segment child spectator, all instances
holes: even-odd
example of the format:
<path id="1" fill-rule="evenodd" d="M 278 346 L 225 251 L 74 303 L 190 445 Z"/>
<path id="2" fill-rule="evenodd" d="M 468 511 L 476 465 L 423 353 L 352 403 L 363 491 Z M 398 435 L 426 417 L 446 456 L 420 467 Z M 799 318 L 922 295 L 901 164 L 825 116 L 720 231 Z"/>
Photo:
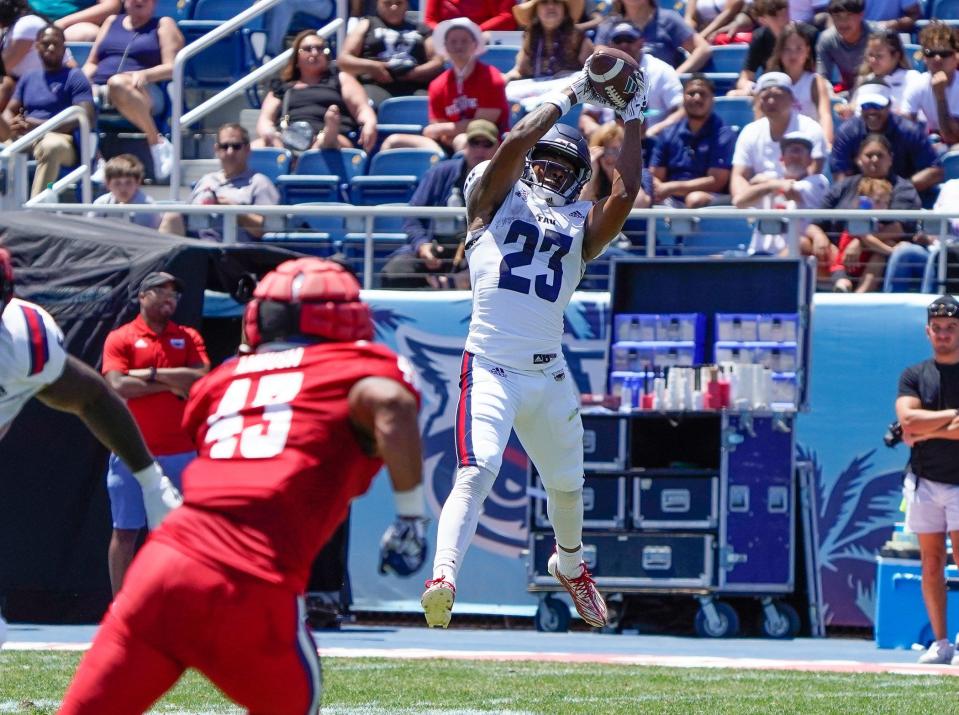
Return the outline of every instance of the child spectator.
<path id="1" fill-rule="evenodd" d="M 816 44 L 817 72 L 829 81 L 833 81 L 835 71 L 839 76 L 839 86 L 837 91 L 851 90 L 854 86 L 857 74 L 863 60 L 869 36 L 874 29 L 864 19 L 865 0 L 830 0 L 828 10 L 834 26 L 821 33 Z"/>
<path id="2" fill-rule="evenodd" d="M 899 237 L 889 238 L 882 235 L 876 236 L 852 236 L 847 227 L 840 235 L 838 249 L 830 269 L 835 292 L 847 293 L 853 291 L 853 279 L 859 279 L 854 292 L 861 293 L 877 290 L 881 282 L 886 259 L 885 250 L 875 250 L 875 241 L 879 242 L 884 249 L 891 249 L 899 241 Z M 861 208 L 884 210 L 889 208 L 892 195 L 892 184 L 889 180 L 863 177 L 859 182 L 858 187 Z M 867 238 L 873 238 L 869 248 L 863 245 Z"/>
<path id="3" fill-rule="evenodd" d="M 764 71 L 775 48 L 777 38 L 791 19 L 786 0 L 755 0 L 752 6 L 752 11 L 759 26 L 753 31 L 743 68 L 737 81 L 736 88 L 727 94 L 735 96 L 750 96 L 754 94 L 756 76 L 760 71 Z"/>
<path id="4" fill-rule="evenodd" d="M 864 62 L 860 68 L 855 91 L 849 102 L 833 107 L 836 114 L 844 120 L 854 116 L 859 92 L 862 86 L 879 82 L 888 87 L 891 111 L 903 115 L 902 102 L 906 87 L 920 80 L 920 73 L 913 69 L 911 58 L 906 53 L 900 34 L 894 30 L 880 30 L 871 34 L 868 39 Z"/>
<path id="5" fill-rule="evenodd" d="M 105 180 L 108 191 L 93 202 L 97 205 L 110 205 L 125 204 L 134 205 L 153 204 L 153 200 L 142 191 L 141 187 L 145 174 L 144 166 L 137 157 L 131 154 L 120 154 L 107 161 L 104 170 Z M 158 213 L 132 212 L 128 214 L 102 213 L 91 211 L 87 216 L 110 218 L 130 221 L 135 224 L 148 228 L 155 229 L 159 227 L 162 216 Z"/>
<path id="6" fill-rule="evenodd" d="M 793 85 L 794 107 L 801 114 L 816 120 L 822 129 L 827 143 L 832 144 L 834 131 L 832 118 L 831 89 L 826 79 L 815 73 L 815 36 L 814 29 L 808 25 L 790 22 L 783 29 L 777 38 L 773 53 L 766 68 L 770 71 L 782 72 L 788 75 Z"/>

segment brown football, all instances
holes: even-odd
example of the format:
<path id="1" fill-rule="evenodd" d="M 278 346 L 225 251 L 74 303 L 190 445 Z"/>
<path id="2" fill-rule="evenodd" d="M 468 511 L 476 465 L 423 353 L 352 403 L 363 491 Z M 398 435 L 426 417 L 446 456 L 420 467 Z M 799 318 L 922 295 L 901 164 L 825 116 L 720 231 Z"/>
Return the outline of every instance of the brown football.
<path id="1" fill-rule="evenodd" d="M 590 57 L 585 68 L 589 82 L 594 92 L 610 106 L 618 110 L 624 110 L 636 94 L 637 87 L 633 73 L 640 68 L 637 61 L 627 53 L 611 47 L 599 46 Z"/>

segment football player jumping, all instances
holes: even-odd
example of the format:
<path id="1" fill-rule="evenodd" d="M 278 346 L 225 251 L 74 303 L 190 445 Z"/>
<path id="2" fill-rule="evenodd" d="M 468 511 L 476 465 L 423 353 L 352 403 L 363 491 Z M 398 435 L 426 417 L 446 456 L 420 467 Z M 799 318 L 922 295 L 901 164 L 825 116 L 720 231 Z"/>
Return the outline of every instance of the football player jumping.
<path id="1" fill-rule="evenodd" d="M 321 682 L 317 651 L 306 625 L 303 595 L 315 555 L 346 516 L 350 500 L 365 492 L 384 462 L 389 470 L 399 515 L 381 545 L 381 568 L 407 574 L 425 561 L 421 446 L 417 420 L 418 398 L 406 363 L 385 347 L 368 343 L 374 334 L 369 308 L 359 300 L 359 283 L 343 266 L 316 257 L 285 262 L 261 280 L 244 314 L 245 342 L 252 352 L 224 363 L 193 385 L 184 416 L 184 426 L 196 443 L 198 456 L 183 473 L 185 501 L 140 550 L 89 651 L 80 664 L 60 712 L 123 715 L 143 712 L 191 666 L 205 675 L 229 697 L 253 713 L 296 714 L 318 712 Z"/>
<path id="2" fill-rule="evenodd" d="M 128 465 L 142 488 L 149 528 L 156 528 L 170 510 L 180 505 L 180 495 L 150 454 L 137 425 L 122 398 L 114 392 L 97 372 L 64 350 L 62 333 L 52 317 L 40 306 L 13 297 L 14 275 L 11 254 L 0 247 L 0 388 L 0 440 L 24 405 L 34 396 L 49 407 L 77 415 L 98 439 Z M 0 617 L 0 644 L 6 627 Z"/>
<path id="3" fill-rule="evenodd" d="M 429 626 L 446 627 L 450 620 L 458 571 L 477 526 L 480 510 L 497 477 L 510 433 L 514 429 L 546 487 L 548 513 L 558 545 L 547 568 L 570 594 L 580 615 L 590 626 L 601 627 L 607 623 L 607 610 L 582 557 L 583 493 L 583 430 L 579 412 L 580 400 L 564 360 L 562 346 L 564 311 L 585 271 L 585 263 L 601 254 L 623 227 L 639 189 L 642 166 L 641 126 L 646 90 L 642 72 L 635 70 L 636 95 L 621 113 L 626 127 L 623 148 L 615 170 L 611 196 L 596 203 L 576 200 L 592 171 L 587 143 L 577 130 L 556 121 L 579 101 L 602 102 L 581 72 L 566 90 L 546 96 L 543 103 L 514 126 L 492 159 L 475 167 L 464 183 L 468 228 L 465 246 L 473 294 L 472 316 L 462 361 L 455 435 L 458 464 L 454 485 L 440 516 L 432 580 L 427 581 L 421 601 Z"/>

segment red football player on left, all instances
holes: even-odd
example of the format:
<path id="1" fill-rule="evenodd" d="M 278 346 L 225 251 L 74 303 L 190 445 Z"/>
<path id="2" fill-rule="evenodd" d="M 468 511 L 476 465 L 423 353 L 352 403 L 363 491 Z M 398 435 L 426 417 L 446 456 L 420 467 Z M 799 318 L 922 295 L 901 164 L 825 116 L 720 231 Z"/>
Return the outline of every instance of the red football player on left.
<path id="1" fill-rule="evenodd" d="M 148 526 L 152 529 L 159 525 L 168 512 L 181 504 L 181 497 L 149 452 L 138 427 L 122 398 L 113 391 L 98 373 L 81 361 L 67 354 L 63 346 L 63 335 L 51 316 L 42 307 L 14 297 L 14 275 L 11 254 L 0 247 L 0 389 L 0 440 L 5 435 L 11 423 L 27 402 L 34 397 L 50 407 L 77 415 L 100 441 L 128 465 L 143 490 Z M 0 617 L 0 644 L 6 625 Z"/>
<path id="2" fill-rule="evenodd" d="M 65 696 L 61 713 L 143 713 L 190 667 L 202 672 L 229 697 L 253 713 L 312 713 L 318 711 L 321 685 L 319 657 L 306 625 L 303 595 L 313 558 L 345 517 L 350 500 L 364 493 L 384 462 L 390 472 L 398 516 L 383 538 L 380 568 L 407 575 L 422 566 L 426 553 L 421 444 L 417 422 L 418 398 L 404 361 L 388 349 L 368 342 L 374 334 L 369 308 L 360 301 L 356 278 L 338 264 L 315 257 L 284 262 L 260 282 L 244 315 L 244 341 L 250 352 L 223 364 L 193 385 L 183 423 L 193 437 L 199 455 L 183 473 L 185 502 L 135 557 L 124 583 Z"/>

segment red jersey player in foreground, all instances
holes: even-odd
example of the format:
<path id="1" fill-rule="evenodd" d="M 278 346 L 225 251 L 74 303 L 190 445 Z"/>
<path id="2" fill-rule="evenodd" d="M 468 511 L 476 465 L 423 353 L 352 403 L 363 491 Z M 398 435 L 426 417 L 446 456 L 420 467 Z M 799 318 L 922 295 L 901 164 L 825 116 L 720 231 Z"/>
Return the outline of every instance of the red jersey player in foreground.
<path id="1" fill-rule="evenodd" d="M 318 711 L 321 685 L 319 658 L 306 624 L 303 596 L 313 558 L 344 518 L 350 501 L 365 492 L 384 462 L 390 471 L 399 516 L 384 536 L 383 563 L 423 563 L 426 546 L 423 536 L 422 453 L 417 421 L 418 397 L 399 357 L 386 348 L 366 342 L 374 335 L 369 308 L 359 300 L 359 284 L 345 268 L 323 259 L 307 258 L 283 263 L 260 282 L 244 315 L 245 344 L 254 351 L 224 364 L 193 385 L 183 424 L 194 437 L 199 457 L 183 472 L 184 505 L 173 513 L 134 559 L 125 581 L 65 697 L 60 713 L 142 713 L 190 667 L 199 670 L 229 697 L 253 713 L 313 713 Z"/>
<path id="2" fill-rule="evenodd" d="M 15 418 L 30 399 L 35 397 L 49 407 L 77 415 L 96 437 L 128 466 L 142 489 L 147 525 L 153 530 L 169 511 L 180 504 L 180 495 L 152 457 L 132 416 L 122 398 L 112 390 L 98 373 L 80 360 L 67 354 L 63 346 L 63 335 L 52 317 L 42 307 L 14 297 L 14 275 L 11 254 L 0 247 L 0 440 L 4 436 Z M 0 645 L 4 642 L 5 622 L 0 616 Z"/>

